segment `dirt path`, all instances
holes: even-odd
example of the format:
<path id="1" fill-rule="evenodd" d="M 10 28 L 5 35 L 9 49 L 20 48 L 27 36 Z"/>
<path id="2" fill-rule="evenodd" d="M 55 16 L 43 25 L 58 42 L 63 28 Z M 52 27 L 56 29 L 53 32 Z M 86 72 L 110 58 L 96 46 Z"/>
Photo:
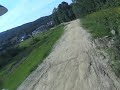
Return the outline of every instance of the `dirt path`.
<path id="1" fill-rule="evenodd" d="M 107 59 L 101 54 L 99 50 L 97 50 L 95 45 L 90 39 L 90 35 L 81 27 L 80 26 L 79 20 L 76 20 L 69 23 L 66 27 L 65 33 L 64 34 L 56 45 L 51 54 L 45 59 L 44 63 L 37 68 L 20 86 L 17 90 L 120 90 L 119 78 L 118 80 L 115 75 L 111 71 L 110 67 L 108 67 L 105 61 L 107 61 Z"/>

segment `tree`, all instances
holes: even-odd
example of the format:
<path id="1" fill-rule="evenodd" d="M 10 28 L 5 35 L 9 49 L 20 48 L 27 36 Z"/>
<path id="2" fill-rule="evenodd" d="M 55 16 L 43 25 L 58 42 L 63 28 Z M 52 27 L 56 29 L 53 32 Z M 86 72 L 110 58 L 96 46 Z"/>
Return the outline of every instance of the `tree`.
<path id="1" fill-rule="evenodd" d="M 53 19 L 56 24 L 60 24 L 61 23 L 70 21 L 74 19 L 75 19 L 75 15 L 74 14 L 71 6 L 66 2 L 62 2 L 62 3 L 58 5 L 58 8 L 54 8 L 52 16 L 53 16 Z"/>
<path id="2" fill-rule="evenodd" d="M 56 25 L 60 24 L 60 22 L 58 18 L 57 12 L 57 8 L 54 8 L 53 11 L 52 16 L 53 20 Z"/>
<path id="3" fill-rule="evenodd" d="M 90 13 L 94 12 L 98 10 L 101 10 L 103 8 L 113 7 L 120 6 L 120 0 L 72 0 L 74 4 L 73 5 L 73 9 L 76 14 L 77 14 L 78 17 L 78 13 L 76 13 L 77 11 L 78 10 L 79 10 L 79 14 L 82 16 L 84 16 Z M 76 10 L 74 9 L 78 9 Z"/>

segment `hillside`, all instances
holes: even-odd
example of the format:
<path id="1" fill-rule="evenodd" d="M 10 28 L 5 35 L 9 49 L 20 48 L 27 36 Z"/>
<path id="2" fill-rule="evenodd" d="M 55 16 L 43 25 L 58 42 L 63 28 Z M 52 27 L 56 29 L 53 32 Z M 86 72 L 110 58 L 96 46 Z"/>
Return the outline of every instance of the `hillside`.
<path id="1" fill-rule="evenodd" d="M 0 46 L 6 44 L 7 43 L 12 39 L 16 37 L 18 39 L 25 34 L 31 34 L 32 32 L 33 31 L 37 29 L 39 27 L 43 25 L 45 25 L 49 22 L 53 20 L 52 19 L 51 14 L 50 16 L 42 17 L 32 22 L 19 26 L 14 28 L 1 33 L 0 34 Z"/>
<path id="2" fill-rule="evenodd" d="M 102 47 L 101 49 L 107 52 L 110 56 L 109 55 L 110 59 L 108 62 L 111 67 L 118 77 L 120 77 L 120 47 L 119 49 L 120 43 L 120 31 L 119 27 L 120 23 L 120 8 L 118 7 L 116 8 L 110 8 L 98 11 L 99 12 L 95 12 L 86 16 L 86 17 L 82 19 L 82 23 L 84 28 L 88 29 L 88 31 L 92 34 L 93 38 L 94 38 L 100 42 L 101 42 L 101 46 L 98 47 Z"/>

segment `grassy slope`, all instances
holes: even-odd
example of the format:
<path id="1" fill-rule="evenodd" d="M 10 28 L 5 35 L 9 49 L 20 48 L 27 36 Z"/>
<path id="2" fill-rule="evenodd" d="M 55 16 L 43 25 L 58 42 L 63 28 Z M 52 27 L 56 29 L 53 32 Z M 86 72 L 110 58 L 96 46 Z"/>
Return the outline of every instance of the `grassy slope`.
<path id="1" fill-rule="evenodd" d="M 34 49 L 32 51 L 26 58 L 27 59 L 23 61 L 25 62 L 21 62 L 23 63 L 21 64 L 6 77 L 4 79 L 4 88 L 8 88 L 10 90 L 15 90 L 28 75 L 38 66 L 38 64 L 42 63 L 43 59 L 49 54 L 52 48 L 55 43 L 59 38 L 62 35 L 63 31 L 63 26 L 58 26 L 58 27 L 52 30 L 50 30 L 42 35 L 43 36 L 38 37 L 40 40 L 34 45 Z M 21 47 L 26 47 L 26 46 L 28 47 L 31 43 L 31 42 L 33 43 L 29 38 L 28 40 L 24 42 L 19 45 Z"/>
<path id="2" fill-rule="evenodd" d="M 105 49 L 110 57 L 111 61 L 110 59 L 109 63 L 118 77 L 120 77 L 120 47 L 119 49 L 120 45 L 120 39 L 119 41 L 120 37 L 120 7 L 116 7 L 118 8 L 111 8 L 103 10 L 96 12 L 93 13 L 88 15 L 84 18 L 82 20 L 83 27 L 88 29 L 88 30 L 92 35 L 95 38 L 101 38 L 105 36 L 110 36 L 115 38 L 114 41 L 115 42 L 113 46 L 114 47 L 112 47 Z M 111 30 L 115 30 L 116 32 L 116 36 L 115 36 L 111 34 Z"/>
<path id="3" fill-rule="evenodd" d="M 87 28 L 87 29 L 92 33 L 93 37 L 97 38 L 106 36 L 111 36 L 111 35 L 110 31 L 113 30 L 115 30 L 118 34 L 120 31 L 120 8 L 110 8 L 108 9 L 102 10 L 91 14 L 86 16 L 86 17 L 82 19 L 83 27 Z"/>

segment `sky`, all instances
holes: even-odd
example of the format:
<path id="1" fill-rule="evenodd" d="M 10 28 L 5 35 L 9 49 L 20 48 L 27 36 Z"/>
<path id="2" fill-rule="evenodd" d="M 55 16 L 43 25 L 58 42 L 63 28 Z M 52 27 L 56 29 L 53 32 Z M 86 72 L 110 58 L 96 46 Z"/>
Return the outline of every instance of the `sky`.
<path id="1" fill-rule="evenodd" d="M 55 8 L 53 7 L 57 7 L 62 1 L 67 1 L 65 2 L 71 3 L 71 0 L 0 0 L 0 4 L 4 6 L 8 9 L 8 12 L 2 16 L 0 16 L 0 32 L 2 32 L 10 29 L 21 25 L 35 20 L 43 16 L 46 16 L 51 14 L 53 9 Z"/>

